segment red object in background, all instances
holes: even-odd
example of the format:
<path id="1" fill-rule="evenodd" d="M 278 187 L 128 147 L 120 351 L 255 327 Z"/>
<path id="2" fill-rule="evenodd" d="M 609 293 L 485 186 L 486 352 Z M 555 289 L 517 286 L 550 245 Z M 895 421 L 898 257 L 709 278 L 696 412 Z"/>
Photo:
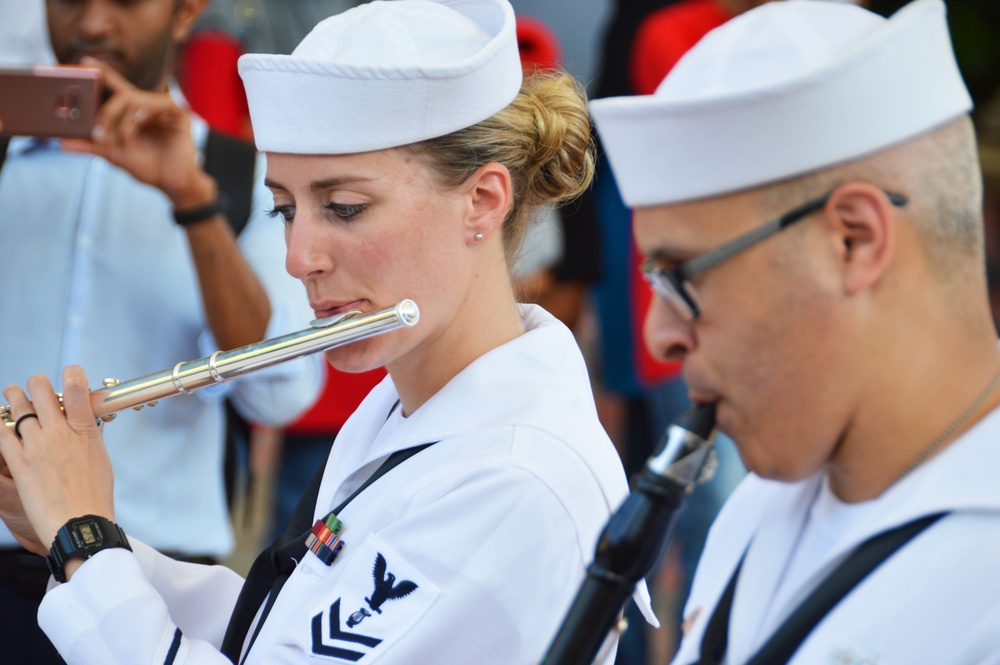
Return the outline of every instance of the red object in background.
<path id="1" fill-rule="evenodd" d="M 554 69 L 558 66 L 561 56 L 559 40 L 555 33 L 543 22 L 535 18 L 524 16 L 516 16 L 516 35 L 522 67 L 526 72 L 535 69 L 549 70 Z"/>
<path id="2" fill-rule="evenodd" d="M 251 138 L 248 104 L 242 82 L 237 69 L 238 58 L 243 54 L 243 47 L 236 39 L 218 31 L 205 30 L 197 33 L 185 43 L 179 54 L 177 72 L 178 83 L 191 109 L 205 120 L 213 129 L 236 137 Z"/>
<path id="3" fill-rule="evenodd" d="M 325 364 L 327 374 L 324 389 L 315 404 L 296 421 L 285 429 L 287 434 L 298 435 L 324 434 L 339 431 L 348 418 L 357 407 L 361 400 L 385 377 L 386 373 L 382 368 L 362 373 L 353 374 L 341 372 Z"/>
<path id="4" fill-rule="evenodd" d="M 686 52 L 691 49 L 705 35 L 734 16 L 715 0 L 685 0 L 656 11 L 646 17 L 637 30 L 630 57 L 629 72 L 633 94 L 642 95 L 652 94 L 666 75 Z"/>

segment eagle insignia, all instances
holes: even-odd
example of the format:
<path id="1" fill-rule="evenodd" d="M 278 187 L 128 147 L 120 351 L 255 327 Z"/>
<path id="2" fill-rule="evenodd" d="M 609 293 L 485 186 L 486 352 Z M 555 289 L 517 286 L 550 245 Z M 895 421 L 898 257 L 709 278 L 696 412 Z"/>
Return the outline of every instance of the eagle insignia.
<path id="1" fill-rule="evenodd" d="M 401 598 L 408 595 L 419 587 L 413 581 L 405 580 L 396 583 L 394 574 L 387 571 L 387 563 L 385 557 L 378 551 L 373 568 L 374 589 L 370 597 L 364 598 L 371 610 L 381 615 L 381 605 L 387 601 Z"/>

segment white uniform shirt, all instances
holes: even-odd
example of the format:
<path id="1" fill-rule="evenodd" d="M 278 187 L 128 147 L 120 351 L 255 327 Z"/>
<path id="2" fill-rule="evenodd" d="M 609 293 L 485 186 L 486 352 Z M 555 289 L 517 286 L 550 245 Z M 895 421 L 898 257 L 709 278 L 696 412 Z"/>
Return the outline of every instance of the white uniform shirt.
<path id="1" fill-rule="evenodd" d="M 45 0 L 0 0 L 0 67 L 13 67 L 55 63 L 56 59 L 50 46 L 47 32 Z"/>
<path id="2" fill-rule="evenodd" d="M 7 250 L 0 264 L 0 283 L 6 285 L 0 304 L 0 327 L 4 332 L 4 351 L 0 356 L 0 381 L 23 386 L 29 376 L 42 372 L 60 390 L 62 369 L 71 363 L 83 366 L 94 388 L 105 378 L 129 380 L 211 354 L 215 348 L 205 320 L 197 278 L 184 230 L 174 224 L 168 197 L 99 157 L 61 152 L 56 142 L 14 137 L 0 173 L 0 235 Z M 220 400 L 226 390 L 249 419 L 264 423 L 285 423 L 313 403 L 322 383 L 320 356 L 287 363 L 188 395 L 174 396 L 138 413 L 124 412 L 105 427 L 105 438 L 115 471 L 115 499 L 119 523 L 131 534 L 160 549 L 196 555 L 225 556 L 232 548 L 233 540 L 222 480 L 223 416 Z M 263 182 L 264 167 L 259 159 L 251 218 L 238 240 L 242 251 L 269 296 L 272 313 L 265 336 L 271 337 L 307 327 L 312 315 L 303 286 L 284 271 L 285 249 L 282 224 L 263 213 L 273 202 Z M 203 146 L 208 127 L 196 118 L 195 140 Z M 11 534 L 0 524 L 0 546 L 15 547 Z"/>
<path id="3" fill-rule="evenodd" d="M 1000 663 L 1000 484 L 996 478 L 1000 464 L 1000 410 L 996 410 L 940 453 L 864 507 L 865 519 L 848 519 L 837 541 L 812 567 L 816 575 L 799 580 L 804 587 L 812 587 L 836 563 L 867 538 L 924 516 L 944 511 L 951 512 L 896 552 L 846 596 L 809 635 L 789 662 L 798 665 L 880 665 L 937 663 L 960 664 Z M 673 663 L 687 665 L 696 661 L 705 627 L 742 554 L 746 553 L 732 608 L 727 663 L 745 663 L 774 632 L 761 624 L 776 614 L 771 608 L 822 477 L 818 475 L 790 485 L 750 476 L 737 488 L 714 523 L 695 578 L 685 615 L 694 619 Z"/>
<path id="4" fill-rule="evenodd" d="M 247 665 L 309 662 L 509 664 L 537 662 L 552 639 L 581 582 L 600 529 L 628 491 L 618 455 L 598 422 L 585 365 L 570 331 L 540 308 L 527 306 L 525 334 L 477 359 L 408 418 L 387 418 L 398 397 L 390 377 L 377 386 L 337 436 L 318 497 L 315 515 L 319 520 L 357 487 L 390 453 L 424 443 L 439 442 L 396 466 L 342 510 L 344 549 L 330 567 L 308 552 L 282 589 L 246 660 Z M 179 626 L 182 633 L 174 663 L 226 663 L 217 649 L 239 586 L 225 570 L 182 584 L 177 577 L 192 566 L 158 559 L 140 544 L 135 555 L 121 550 L 105 550 L 84 564 L 69 582 L 50 590 L 42 604 L 39 623 L 70 663 L 163 662 Z M 204 583 L 213 590 L 195 601 L 183 596 Z M 637 600 L 649 612 L 644 586 Z"/>

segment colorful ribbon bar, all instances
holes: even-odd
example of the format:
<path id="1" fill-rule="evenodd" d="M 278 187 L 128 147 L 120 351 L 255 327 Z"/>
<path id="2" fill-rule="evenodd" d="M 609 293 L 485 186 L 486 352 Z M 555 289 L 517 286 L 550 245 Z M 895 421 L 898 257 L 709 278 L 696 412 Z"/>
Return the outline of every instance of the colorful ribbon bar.
<path id="1" fill-rule="evenodd" d="M 345 544 L 338 535 L 344 524 L 332 511 L 325 518 L 316 521 L 306 539 L 306 546 L 308 550 L 313 552 L 325 565 L 330 566 Z"/>

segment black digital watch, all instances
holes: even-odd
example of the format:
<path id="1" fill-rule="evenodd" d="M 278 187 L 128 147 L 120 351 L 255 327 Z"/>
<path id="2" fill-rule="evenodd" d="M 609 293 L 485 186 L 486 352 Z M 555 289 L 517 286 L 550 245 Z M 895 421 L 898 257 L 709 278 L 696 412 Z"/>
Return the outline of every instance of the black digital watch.
<path id="1" fill-rule="evenodd" d="M 111 548 L 123 548 L 131 551 L 126 534 L 118 525 L 103 517 L 92 515 L 86 515 L 68 521 L 57 533 L 46 559 L 47 566 L 55 579 L 61 583 L 66 582 L 64 568 L 67 561 L 74 557 L 89 558 L 99 551 Z"/>

